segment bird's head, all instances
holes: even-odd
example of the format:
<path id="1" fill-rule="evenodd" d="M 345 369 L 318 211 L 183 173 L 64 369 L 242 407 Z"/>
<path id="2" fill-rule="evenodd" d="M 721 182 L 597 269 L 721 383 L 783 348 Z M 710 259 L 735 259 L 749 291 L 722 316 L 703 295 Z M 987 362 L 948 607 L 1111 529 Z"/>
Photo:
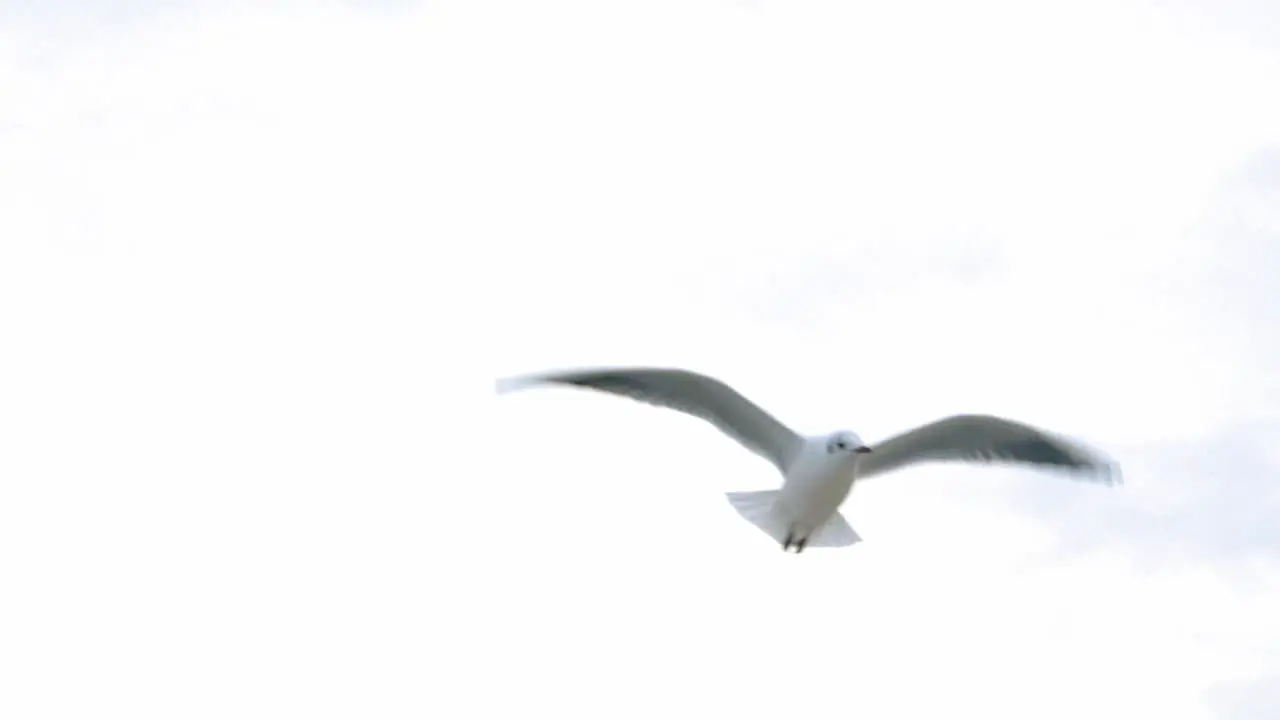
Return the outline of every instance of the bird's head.
<path id="1" fill-rule="evenodd" d="M 855 455 L 873 452 L 856 433 L 842 430 L 831 434 L 828 439 L 826 446 L 827 453 L 833 455 L 842 453 Z"/>

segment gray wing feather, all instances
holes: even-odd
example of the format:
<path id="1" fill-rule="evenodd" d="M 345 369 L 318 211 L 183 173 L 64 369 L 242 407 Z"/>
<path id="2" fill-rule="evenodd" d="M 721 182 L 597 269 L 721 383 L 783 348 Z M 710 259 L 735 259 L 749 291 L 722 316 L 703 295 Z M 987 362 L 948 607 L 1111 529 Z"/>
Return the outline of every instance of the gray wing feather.
<path id="1" fill-rule="evenodd" d="M 887 473 L 915 463 L 952 461 L 1005 464 L 1017 464 L 1064 471 L 1081 479 L 1116 485 L 1122 482 L 1118 464 L 1079 444 L 1022 423 L 987 415 L 955 415 L 918 427 L 872 446 L 873 452 L 863 456 L 858 467 L 859 479 Z"/>
<path id="2" fill-rule="evenodd" d="M 621 367 L 565 371 L 503 379 L 497 382 L 497 392 L 504 393 L 540 384 L 558 384 L 581 387 L 625 397 L 655 406 L 680 411 L 708 422 L 749 450 L 768 460 L 784 472 L 803 445 L 803 438 L 725 383 L 710 377 L 685 370 L 665 368 Z"/>

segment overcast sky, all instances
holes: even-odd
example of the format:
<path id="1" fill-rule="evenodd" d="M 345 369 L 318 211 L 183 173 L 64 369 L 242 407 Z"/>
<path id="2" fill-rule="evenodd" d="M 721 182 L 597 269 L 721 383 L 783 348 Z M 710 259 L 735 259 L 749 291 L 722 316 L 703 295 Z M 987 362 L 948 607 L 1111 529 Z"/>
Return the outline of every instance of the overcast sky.
<path id="1" fill-rule="evenodd" d="M 1280 290 L 1280 5 L 1260 0 L 1072 3 L 699 0 L 628 2 L 0 2 L 0 675 L 3 718 L 835 717 L 887 720 L 927 717 L 1259 720 L 1280 717 L 1280 450 Z M 792 556 L 737 516 L 722 493 L 776 485 L 774 470 L 701 422 L 612 397 L 552 389 L 495 398 L 494 377 L 560 366 L 674 364 L 720 376 L 803 433 L 851 428 L 870 441 L 955 411 L 1003 414 L 1087 440 L 1120 460 L 1127 484 L 1111 489 L 1015 469 L 922 466 L 857 487 L 843 511 L 865 542 Z"/>

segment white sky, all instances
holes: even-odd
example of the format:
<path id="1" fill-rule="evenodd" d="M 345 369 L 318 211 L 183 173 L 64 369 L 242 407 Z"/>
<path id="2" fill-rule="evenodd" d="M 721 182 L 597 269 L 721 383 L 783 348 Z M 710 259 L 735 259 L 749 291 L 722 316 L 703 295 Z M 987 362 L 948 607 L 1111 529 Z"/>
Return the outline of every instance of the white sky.
<path id="1" fill-rule="evenodd" d="M 1280 6 L 1265 2 L 895 3 L 663 0 L 630 3 L 443 1 L 424 3 L 0 3 L 0 536 L 0 717 L 15 718 L 803 717 L 1277 718 L 1280 704 L 1280 534 L 1272 532 L 1280 400 L 1274 280 L 1280 273 L 1280 33 Z M 775 485 L 773 470 L 696 420 L 612 398 L 554 390 L 495 398 L 493 377 L 557 366 L 679 364 L 722 377 L 804 433 L 851 427 L 869 441 L 954 411 L 996 412 L 1079 436 L 1121 459 L 1128 484 L 1116 491 L 1013 470 L 929 466 L 859 487 L 843 509 L 865 543 L 792 557 L 735 515 L 722 492 Z"/>

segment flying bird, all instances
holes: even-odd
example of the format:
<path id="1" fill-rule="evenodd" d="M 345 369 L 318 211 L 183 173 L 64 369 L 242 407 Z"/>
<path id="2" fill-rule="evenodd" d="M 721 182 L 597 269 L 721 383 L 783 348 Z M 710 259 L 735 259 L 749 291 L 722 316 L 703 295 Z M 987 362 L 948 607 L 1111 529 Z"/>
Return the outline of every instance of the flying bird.
<path id="1" fill-rule="evenodd" d="M 958 414 L 933 421 L 869 446 L 853 431 L 841 430 L 818 436 L 801 436 L 721 380 L 683 369 L 654 367 L 616 367 L 557 371 L 498 379 L 495 389 L 501 394 L 540 385 L 563 385 L 599 391 L 682 412 L 704 420 L 776 467 L 784 479 L 778 490 L 725 493 L 730 504 L 744 518 L 779 543 L 784 551 L 803 552 L 806 547 L 847 547 L 862 540 L 838 510 L 856 482 L 925 462 L 956 462 L 1016 464 L 1040 469 L 1063 471 L 1073 477 L 1111 485 L 1121 483 L 1119 466 L 1088 447 L 1019 422 L 990 415 Z"/>

